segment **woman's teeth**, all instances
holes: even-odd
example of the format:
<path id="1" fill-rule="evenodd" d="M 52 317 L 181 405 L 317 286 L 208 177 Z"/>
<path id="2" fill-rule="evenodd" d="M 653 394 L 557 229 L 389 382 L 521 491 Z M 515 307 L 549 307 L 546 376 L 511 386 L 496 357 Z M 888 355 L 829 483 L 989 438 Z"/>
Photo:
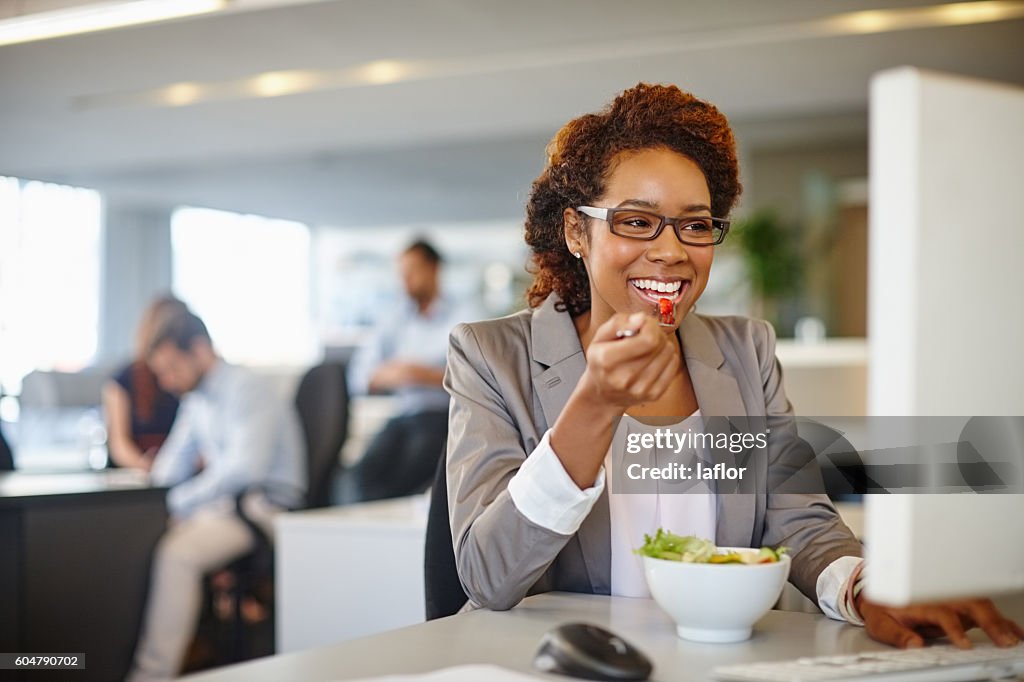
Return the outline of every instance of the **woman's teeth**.
<path id="1" fill-rule="evenodd" d="M 671 298 L 681 290 L 684 281 L 663 282 L 649 279 L 634 279 L 629 282 L 644 294 L 649 295 L 654 295 L 661 294 Z"/>

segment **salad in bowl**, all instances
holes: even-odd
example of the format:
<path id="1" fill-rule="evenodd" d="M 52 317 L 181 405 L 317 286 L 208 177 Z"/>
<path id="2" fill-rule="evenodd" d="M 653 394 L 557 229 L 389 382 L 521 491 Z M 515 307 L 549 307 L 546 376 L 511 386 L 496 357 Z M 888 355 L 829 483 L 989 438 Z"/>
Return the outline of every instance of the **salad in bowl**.
<path id="1" fill-rule="evenodd" d="M 676 623 L 678 636 L 692 641 L 721 643 L 742 641 L 752 637 L 753 625 L 777 602 L 788 576 L 791 561 L 785 547 L 770 548 L 717 547 L 712 541 L 692 536 L 680 536 L 660 528 L 654 536 L 645 535 L 645 543 L 634 551 L 643 558 L 645 578 L 653 598 Z"/>

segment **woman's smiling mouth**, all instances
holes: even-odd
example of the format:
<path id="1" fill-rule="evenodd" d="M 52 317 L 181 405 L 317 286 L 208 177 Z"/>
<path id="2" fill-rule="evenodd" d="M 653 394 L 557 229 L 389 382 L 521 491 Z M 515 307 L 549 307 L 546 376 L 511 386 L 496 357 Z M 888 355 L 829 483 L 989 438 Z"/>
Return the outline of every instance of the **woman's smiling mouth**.
<path id="1" fill-rule="evenodd" d="M 679 278 L 666 279 L 656 278 L 636 278 L 628 280 L 631 286 L 641 298 L 656 305 L 663 298 L 671 301 L 675 305 L 687 291 L 690 285 L 690 281 Z"/>

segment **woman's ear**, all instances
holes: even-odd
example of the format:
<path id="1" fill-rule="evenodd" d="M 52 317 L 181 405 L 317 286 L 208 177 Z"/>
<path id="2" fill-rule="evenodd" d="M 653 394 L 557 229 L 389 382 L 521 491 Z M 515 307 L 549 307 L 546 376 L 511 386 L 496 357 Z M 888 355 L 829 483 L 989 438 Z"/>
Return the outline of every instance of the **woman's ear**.
<path id="1" fill-rule="evenodd" d="M 570 252 L 578 258 L 581 258 L 585 253 L 586 235 L 582 217 L 578 212 L 571 208 L 566 208 L 563 212 L 563 225 L 565 242 Z"/>

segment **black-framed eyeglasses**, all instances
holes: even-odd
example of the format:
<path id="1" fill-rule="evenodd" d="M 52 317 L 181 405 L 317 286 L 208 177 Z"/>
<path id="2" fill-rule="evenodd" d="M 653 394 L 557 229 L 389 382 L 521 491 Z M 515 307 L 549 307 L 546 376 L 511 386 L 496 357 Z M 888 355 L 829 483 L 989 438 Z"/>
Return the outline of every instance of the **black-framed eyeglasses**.
<path id="1" fill-rule="evenodd" d="M 671 225 L 679 241 L 684 244 L 696 246 L 710 246 L 722 243 L 730 227 L 730 220 L 712 217 L 698 216 L 670 217 L 632 208 L 604 208 L 588 206 L 580 206 L 575 209 L 585 215 L 606 221 L 612 233 L 618 236 L 641 240 L 655 240 L 667 225 Z"/>

